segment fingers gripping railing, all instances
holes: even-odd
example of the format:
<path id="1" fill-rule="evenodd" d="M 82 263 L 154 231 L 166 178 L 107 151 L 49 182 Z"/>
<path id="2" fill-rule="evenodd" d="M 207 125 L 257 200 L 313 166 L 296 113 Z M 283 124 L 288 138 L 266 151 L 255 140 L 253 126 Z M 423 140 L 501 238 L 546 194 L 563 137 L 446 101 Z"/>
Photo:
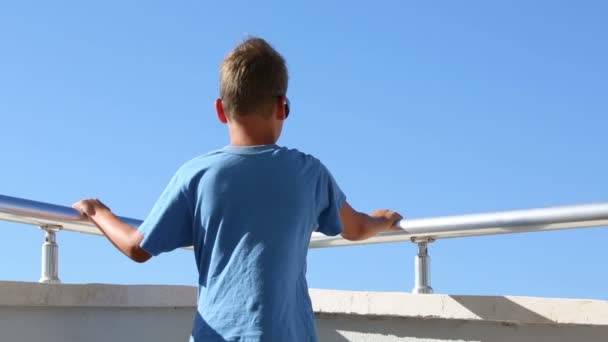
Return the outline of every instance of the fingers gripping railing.
<path id="1" fill-rule="evenodd" d="M 418 245 L 419 250 L 415 258 L 416 279 L 413 293 L 431 293 L 430 278 L 430 257 L 428 253 L 428 244 L 438 239 L 527 232 L 537 232 L 562 229 L 608 226 L 608 203 L 592 204 L 509 211 L 492 213 L 439 217 L 422 219 L 403 220 L 398 224 L 402 230 L 383 234 L 364 241 L 348 241 L 339 237 L 327 237 L 314 232 L 310 244 L 310 248 L 316 248 L 410 241 Z M 82 218 L 76 210 L 68 207 L 0 195 L 0 220 L 18 222 L 38 226 L 46 231 L 45 241 L 43 245 L 42 262 L 42 274 L 40 282 L 53 283 L 59 282 L 57 265 L 58 259 L 58 246 L 55 240 L 56 231 L 63 230 L 99 235 L 103 235 L 93 224 Z M 129 224 L 138 227 L 142 221 L 122 217 Z"/>

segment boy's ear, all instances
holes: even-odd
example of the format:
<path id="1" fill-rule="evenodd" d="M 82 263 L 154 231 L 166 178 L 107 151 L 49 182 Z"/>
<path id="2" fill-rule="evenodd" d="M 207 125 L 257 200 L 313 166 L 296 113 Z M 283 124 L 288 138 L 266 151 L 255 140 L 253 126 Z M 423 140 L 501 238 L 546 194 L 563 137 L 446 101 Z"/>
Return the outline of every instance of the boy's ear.
<path id="1" fill-rule="evenodd" d="M 276 118 L 281 121 L 283 121 L 287 118 L 285 104 L 286 99 L 284 96 L 280 96 L 282 97 L 279 97 L 277 101 L 278 101 L 277 106 L 278 104 L 278 110 L 276 114 Z"/>
<path id="2" fill-rule="evenodd" d="M 225 124 L 229 121 L 228 120 L 224 110 L 223 105 L 222 99 L 218 98 L 216 101 L 216 110 L 219 121 Z"/>

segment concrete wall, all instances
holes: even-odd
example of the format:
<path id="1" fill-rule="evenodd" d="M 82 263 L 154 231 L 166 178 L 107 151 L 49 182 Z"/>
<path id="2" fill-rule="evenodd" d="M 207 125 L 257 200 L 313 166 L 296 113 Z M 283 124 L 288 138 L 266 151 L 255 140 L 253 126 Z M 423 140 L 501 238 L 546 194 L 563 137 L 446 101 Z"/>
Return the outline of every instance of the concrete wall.
<path id="1" fill-rule="evenodd" d="M 55 342 L 74 342 L 85 341 L 89 342 L 126 341 L 188 341 L 195 310 L 196 290 L 190 287 L 172 286 L 127 286 L 105 285 L 46 285 L 34 283 L 0 282 L 0 342 L 32 342 L 36 341 Z"/>
<path id="2" fill-rule="evenodd" d="M 608 341 L 608 301 L 514 297 L 488 297 L 433 295 L 416 295 L 401 293 L 350 292 L 326 290 L 311 290 L 317 321 L 320 342 L 367 341 L 373 342 L 404 341 L 552 341 Z M 34 283 L 0 282 L 0 342 L 64 341 L 187 341 L 194 312 L 195 288 L 174 286 L 62 285 L 43 285 Z"/>
<path id="3" fill-rule="evenodd" d="M 93 342 L 126 341 L 187 341 L 191 327 L 194 308 L 94 308 L 82 307 L 64 308 L 46 307 L 10 308 L 0 307 L 0 342 L 32 342 L 37 341 L 60 342 L 67 342 L 88 341 Z"/>
<path id="4" fill-rule="evenodd" d="M 321 342 L 344 342 L 348 341 L 367 342 L 415 342 L 473 341 L 496 342 L 575 342 L 608 341 L 608 331 L 607 327 L 588 326 L 511 324 L 497 322 L 430 319 L 400 318 L 390 317 L 377 319 L 358 316 L 331 315 L 327 316 L 321 315 L 318 320 L 318 330 Z"/>
<path id="5" fill-rule="evenodd" d="M 608 341 L 608 302 L 591 300 L 488 296 L 417 295 L 405 293 L 351 292 L 312 289 L 311 294 L 316 315 L 319 334 L 322 342 L 368 341 L 375 342 L 413 341 L 419 342 L 452 341 L 538 342 L 543 341 L 577 342 Z"/>

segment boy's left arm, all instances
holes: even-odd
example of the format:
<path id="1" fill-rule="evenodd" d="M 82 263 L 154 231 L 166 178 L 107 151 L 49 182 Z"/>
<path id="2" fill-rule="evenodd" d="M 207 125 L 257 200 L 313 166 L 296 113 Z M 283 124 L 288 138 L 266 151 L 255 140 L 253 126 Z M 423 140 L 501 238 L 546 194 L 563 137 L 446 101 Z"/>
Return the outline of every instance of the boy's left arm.
<path id="1" fill-rule="evenodd" d="M 112 213 L 110 209 L 97 199 L 85 199 L 74 204 L 73 208 L 77 210 L 94 223 L 115 246 L 128 257 L 139 263 L 143 263 L 150 259 L 152 255 L 142 248 L 141 244 L 144 237 L 136 228 L 122 221 L 119 217 Z"/>

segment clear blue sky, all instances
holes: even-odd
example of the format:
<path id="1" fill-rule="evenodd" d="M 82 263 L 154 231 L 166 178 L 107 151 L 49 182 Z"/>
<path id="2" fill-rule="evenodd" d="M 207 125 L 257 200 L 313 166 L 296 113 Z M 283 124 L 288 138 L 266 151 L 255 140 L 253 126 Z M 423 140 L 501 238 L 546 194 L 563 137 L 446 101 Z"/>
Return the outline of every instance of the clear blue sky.
<path id="1" fill-rule="evenodd" d="M 0 194 L 68 205 L 83 197 L 98 197 L 121 215 L 143 219 L 177 167 L 192 157 L 228 144 L 226 129 L 216 119 L 213 103 L 218 94 L 218 66 L 225 54 L 248 34 L 265 37 L 286 57 L 289 65 L 292 112 L 280 143 L 318 156 L 332 171 L 354 207 L 367 211 L 382 207 L 394 208 L 411 218 L 608 201 L 608 43 L 608 5 L 603 1 L 376 1 L 354 2 L 299 1 L 295 4 L 278 1 L 164 1 L 129 2 L 113 1 L 21 1 L 0 3 Z M 492 294 L 608 298 L 608 276 L 606 272 L 608 233 L 604 228 L 543 233 L 445 240 L 431 244 L 433 285 L 437 292 L 455 294 Z M 60 232 L 60 276 L 64 282 L 195 284 L 196 272 L 191 252 L 179 251 L 161 256 L 142 266 L 128 261 L 103 238 Z M 411 291 L 415 245 L 399 244 L 312 250 L 309 256 L 309 284 L 317 288 L 389 291 Z M 2 237 L 0 279 L 38 281 L 42 233 L 33 227 L 0 222 Z"/>

